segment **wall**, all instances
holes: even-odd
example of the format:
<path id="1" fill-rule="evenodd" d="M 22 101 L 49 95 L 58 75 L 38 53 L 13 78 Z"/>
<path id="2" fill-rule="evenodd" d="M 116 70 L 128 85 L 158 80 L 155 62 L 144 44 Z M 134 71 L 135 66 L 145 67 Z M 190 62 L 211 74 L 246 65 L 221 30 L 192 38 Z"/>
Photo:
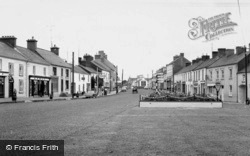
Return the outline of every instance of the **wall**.
<path id="1" fill-rule="evenodd" d="M 11 59 L 0 57 L 1 60 L 2 58 L 2 71 L 9 71 L 9 63 L 13 63 L 14 65 L 14 76 L 13 74 L 14 82 L 14 89 L 16 89 L 17 93 L 17 97 L 27 97 L 27 88 L 24 86 L 27 86 L 26 73 L 26 62 L 17 60 Z M 5 94 L 5 98 L 8 98 L 9 96 L 9 78 L 7 75 L 5 78 L 5 88 L 4 90 Z M 19 76 L 19 64 L 23 65 L 23 76 Z M 19 80 L 23 80 L 23 92 L 20 92 L 19 81 Z"/>

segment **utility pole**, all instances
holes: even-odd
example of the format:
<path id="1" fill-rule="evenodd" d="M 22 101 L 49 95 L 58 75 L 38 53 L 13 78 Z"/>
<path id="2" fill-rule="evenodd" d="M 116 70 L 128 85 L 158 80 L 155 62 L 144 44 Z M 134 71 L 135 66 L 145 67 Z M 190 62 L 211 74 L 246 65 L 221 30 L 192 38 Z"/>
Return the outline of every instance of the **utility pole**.
<path id="1" fill-rule="evenodd" d="M 117 83 L 118 79 L 118 66 L 116 66 L 116 94 L 118 94 L 118 81 Z"/>
<path id="2" fill-rule="evenodd" d="M 122 70 L 122 83 L 121 83 L 123 87 L 123 68 Z"/>
<path id="3" fill-rule="evenodd" d="M 248 100 L 248 83 L 247 78 L 248 80 L 247 73 L 247 67 L 248 63 L 247 56 L 247 51 L 245 46 L 244 45 L 245 59 L 245 75 L 246 89 L 246 105 L 249 105 Z"/>
<path id="4" fill-rule="evenodd" d="M 74 98 L 74 52 L 72 52 L 72 88 L 71 86 L 72 90 L 71 93 L 72 91 L 72 98 Z"/>
<path id="5" fill-rule="evenodd" d="M 97 69 L 97 77 L 96 75 L 97 83 L 97 95 L 99 92 L 99 79 L 98 81 L 99 77 L 98 72 L 98 66 Z"/>

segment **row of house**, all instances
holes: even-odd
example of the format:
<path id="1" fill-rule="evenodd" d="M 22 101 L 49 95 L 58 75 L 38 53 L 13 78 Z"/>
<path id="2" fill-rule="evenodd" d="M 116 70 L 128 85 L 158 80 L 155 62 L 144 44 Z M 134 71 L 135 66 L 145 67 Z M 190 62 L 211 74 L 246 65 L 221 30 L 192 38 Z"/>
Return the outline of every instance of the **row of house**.
<path id="1" fill-rule="evenodd" d="M 107 58 L 107 56 L 103 51 L 99 51 L 94 60 L 92 56 L 86 54 L 83 58 L 79 58 L 77 65 L 74 66 L 74 77 L 72 73 L 72 64 L 67 63 L 66 61 L 59 57 L 59 48 L 55 45 L 49 50 L 47 50 L 37 47 L 37 40 L 33 37 L 27 40 L 27 47 L 23 47 L 16 45 L 17 38 L 13 36 L 4 36 L 0 38 L 0 98 L 5 98 L 12 97 L 14 89 L 15 91 L 16 89 L 17 97 L 44 96 L 48 96 L 53 93 L 54 96 L 58 96 L 62 93 L 68 93 L 85 92 L 89 90 L 93 90 L 97 88 L 97 80 L 99 83 L 98 87 L 105 87 L 111 90 L 115 87 L 115 83 L 117 70 L 116 66 L 111 63 Z M 73 81 L 75 85 L 71 85 Z"/>
<path id="2" fill-rule="evenodd" d="M 230 49 L 220 48 L 216 51 L 212 51 L 212 58 L 208 55 L 203 55 L 199 58 L 195 59 L 191 62 L 184 58 L 184 54 L 182 52 L 179 56 L 175 56 L 172 62 L 163 67 L 158 70 L 155 74 L 162 72 L 164 75 L 164 82 L 157 86 L 161 89 L 165 89 L 171 91 L 179 92 L 192 95 L 193 94 L 208 95 L 216 97 L 218 93 L 214 85 L 219 84 L 220 88 L 218 91 L 219 97 L 222 101 L 228 102 L 232 102 L 245 103 L 246 99 L 246 87 L 250 87 L 249 80 L 247 86 L 246 83 L 245 76 L 246 68 L 247 66 L 248 80 L 250 76 L 249 70 L 250 66 L 249 67 L 250 58 L 249 51 L 247 51 L 245 47 L 236 47 L 236 53 L 234 49 Z M 151 87 L 155 86 L 155 76 L 150 80 L 152 80 Z M 249 91 L 247 97 L 249 97 L 250 95 Z"/>

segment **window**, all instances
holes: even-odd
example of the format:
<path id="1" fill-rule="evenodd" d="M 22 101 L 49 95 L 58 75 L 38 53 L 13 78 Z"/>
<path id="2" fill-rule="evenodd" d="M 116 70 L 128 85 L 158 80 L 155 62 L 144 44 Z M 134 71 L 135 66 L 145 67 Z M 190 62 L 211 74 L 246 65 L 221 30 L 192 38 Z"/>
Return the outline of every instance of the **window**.
<path id="1" fill-rule="evenodd" d="M 63 68 L 61 68 L 61 76 L 63 76 Z"/>
<path id="2" fill-rule="evenodd" d="M 23 65 L 21 64 L 19 64 L 19 76 L 21 76 L 22 78 L 24 70 L 23 69 Z"/>
<path id="3" fill-rule="evenodd" d="M 2 71 L 2 59 L 0 59 L 0 71 Z"/>
<path id="4" fill-rule="evenodd" d="M 198 80 L 200 80 L 200 69 L 198 72 Z"/>
<path id="5" fill-rule="evenodd" d="M 12 75 L 14 75 L 14 64 L 13 63 L 9 63 L 9 73 Z"/>
<path id="6" fill-rule="evenodd" d="M 229 96 L 232 96 L 232 85 L 229 85 Z"/>
<path id="7" fill-rule="evenodd" d="M 58 78 L 52 78 L 53 90 L 53 92 L 58 92 Z"/>
<path id="8" fill-rule="evenodd" d="M 224 78 L 224 70 L 221 70 L 221 74 L 223 80 Z"/>
<path id="9" fill-rule="evenodd" d="M 219 69 L 218 71 L 217 69 L 216 74 L 217 79 L 219 79 Z"/>
<path id="10" fill-rule="evenodd" d="M 204 70 L 202 70 L 202 80 L 204 80 Z"/>
<path id="11" fill-rule="evenodd" d="M 43 72 L 44 76 L 46 76 L 46 67 L 44 67 Z"/>
<path id="12" fill-rule="evenodd" d="M 242 79 L 243 82 L 245 82 L 245 74 L 241 75 L 243 76 Z"/>
<path id="13" fill-rule="evenodd" d="M 79 82 L 80 80 L 80 72 L 79 74 Z"/>
<path id="14" fill-rule="evenodd" d="M 70 89 L 69 88 L 69 80 L 66 80 L 66 90 Z"/>
<path id="15" fill-rule="evenodd" d="M 69 77 L 69 71 L 70 70 L 66 69 L 66 77 Z"/>
<path id="16" fill-rule="evenodd" d="M 24 87 L 23 80 L 21 79 L 19 79 L 19 93 L 22 94 L 24 93 Z"/>
<path id="17" fill-rule="evenodd" d="M 212 70 L 210 70 L 210 77 L 212 81 Z"/>
<path id="18" fill-rule="evenodd" d="M 229 71 L 229 79 L 232 79 L 232 68 L 230 68 Z"/>
<path id="19" fill-rule="evenodd" d="M 36 68 L 37 67 L 33 66 L 33 75 L 37 74 L 36 73 Z"/>
<path id="20" fill-rule="evenodd" d="M 57 76 L 57 68 L 55 67 L 53 67 L 53 76 Z"/>
<path id="21" fill-rule="evenodd" d="M 88 83 L 89 81 L 90 76 L 88 74 Z"/>

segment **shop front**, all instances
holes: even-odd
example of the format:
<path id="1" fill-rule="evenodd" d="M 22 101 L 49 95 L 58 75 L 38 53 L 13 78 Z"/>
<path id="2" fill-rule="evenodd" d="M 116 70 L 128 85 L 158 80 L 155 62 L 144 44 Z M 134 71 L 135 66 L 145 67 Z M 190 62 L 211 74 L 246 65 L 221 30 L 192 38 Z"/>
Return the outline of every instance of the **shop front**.
<path id="1" fill-rule="evenodd" d="M 33 76 L 29 76 L 29 96 L 38 96 L 43 97 L 41 96 L 48 95 L 49 97 L 49 82 L 51 78 L 49 77 Z"/>

